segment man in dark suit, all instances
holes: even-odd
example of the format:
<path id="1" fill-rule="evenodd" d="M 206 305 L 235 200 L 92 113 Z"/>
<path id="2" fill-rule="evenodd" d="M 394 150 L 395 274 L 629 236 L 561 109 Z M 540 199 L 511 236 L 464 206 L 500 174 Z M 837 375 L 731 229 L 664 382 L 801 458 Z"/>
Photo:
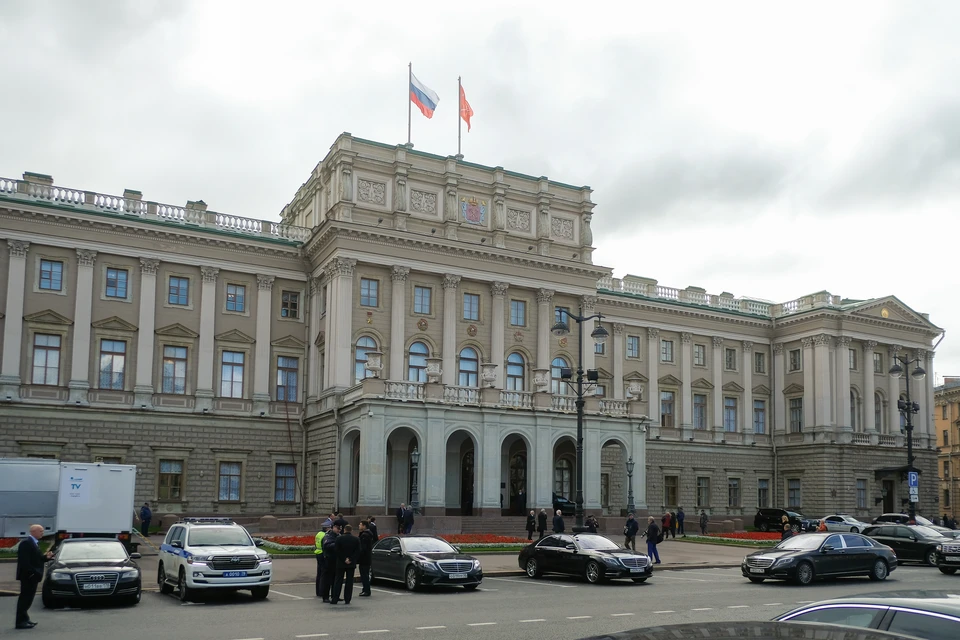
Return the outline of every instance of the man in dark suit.
<path id="1" fill-rule="evenodd" d="M 20 581 L 20 592 L 17 605 L 15 625 L 17 629 L 31 629 L 37 625 L 30 620 L 28 612 L 34 599 L 39 584 L 43 577 L 45 561 L 53 557 L 52 553 L 48 552 L 44 555 L 39 548 L 39 540 L 43 537 L 44 529 L 42 525 L 34 524 L 29 529 L 30 535 L 19 543 L 18 552 L 18 559 L 16 571 L 16 579 Z"/>
<path id="2" fill-rule="evenodd" d="M 398 534 L 404 534 L 404 516 L 406 509 L 406 505 L 402 502 L 396 513 L 397 522 L 398 526 Z"/>
<path id="3" fill-rule="evenodd" d="M 403 534 L 410 534 L 412 530 L 414 523 L 414 512 L 412 507 L 409 506 L 408 505 L 404 511 L 403 518 Z"/>
<path id="4" fill-rule="evenodd" d="M 322 553 L 324 565 L 321 576 L 320 589 L 320 595 L 323 602 L 329 602 L 331 590 L 334 583 L 336 568 L 336 558 L 335 543 L 338 536 L 341 532 L 341 526 L 334 521 L 322 540 Z"/>
<path id="5" fill-rule="evenodd" d="M 355 569 L 360 559 L 361 543 L 352 533 L 351 525 L 345 525 L 342 535 L 338 536 L 335 543 L 336 561 L 336 575 L 330 600 L 330 604 L 337 604 L 339 600 L 343 589 L 343 602 L 348 605 L 351 603 L 355 576 Z"/>

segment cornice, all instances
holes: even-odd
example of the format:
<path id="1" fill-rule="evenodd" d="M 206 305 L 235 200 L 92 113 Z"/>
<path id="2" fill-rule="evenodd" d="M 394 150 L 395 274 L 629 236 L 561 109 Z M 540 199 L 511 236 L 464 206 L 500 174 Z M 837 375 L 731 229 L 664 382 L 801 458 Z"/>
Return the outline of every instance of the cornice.
<path id="1" fill-rule="evenodd" d="M 657 313 L 687 318 L 696 318 L 722 322 L 728 325 L 732 324 L 760 328 L 769 330 L 774 327 L 771 319 L 741 315 L 734 312 L 727 312 L 722 309 L 708 309 L 684 305 L 672 305 L 668 303 L 659 304 L 651 300 L 636 298 L 623 298 L 619 296 L 610 296 L 601 291 L 598 294 L 598 306 L 615 307 L 649 311 Z"/>
<path id="2" fill-rule="evenodd" d="M 849 312 L 838 309 L 824 308 L 801 312 L 776 318 L 776 328 L 785 327 L 818 318 L 829 318 L 833 320 L 840 319 L 846 325 L 860 324 L 901 331 L 910 331 L 927 335 L 933 337 L 940 335 L 940 331 L 935 331 L 918 323 L 907 323 L 892 321 L 878 317 L 874 317 L 859 315 L 854 315 Z M 847 327 L 841 325 L 841 329 Z"/>

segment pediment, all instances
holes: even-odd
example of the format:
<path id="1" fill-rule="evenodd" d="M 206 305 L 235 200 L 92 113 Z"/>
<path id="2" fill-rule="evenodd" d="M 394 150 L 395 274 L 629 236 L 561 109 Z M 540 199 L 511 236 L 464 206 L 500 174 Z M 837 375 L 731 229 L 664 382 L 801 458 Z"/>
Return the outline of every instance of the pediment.
<path id="1" fill-rule="evenodd" d="M 764 385 L 758 385 L 752 389 L 754 394 L 763 395 L 770 395 L 771 391 L 769 388 Z"/>
<path id="2" fill-rule="evenodd" d="M 803 393 L 804 389 L 803 385 L 798 384 L 794 383 L 783 389 L 783 394 L 787 395 Z"/>
<path id="3" fill-rule="evenodd" d="M 303 349 L 307 344 L 293 336 L 285 336 L 287 337 L 279 338 L 271 342 L 271 346 L 280 348 L 295 349 Z"/>
<path id="4" fill-rule="evenodd" d="M 48 309 L 24 316 L 24 320 L 31 323 L 54 325 L 72 325 L 74 321 L 52 310 Z"/>
<path id="5" fill-rule="evenodd" d="M 255 339 L 238 330 L 231 330 L 215 336 L 215 341 L 235 343 L 250 344 L 255 343 Z"/>
<path id="6" fill-rule="evenodd" d="M 722 390 L 732 392 L 742 393 L 744 391 L 744 387 L 735 382 L 731 381 L 724 385 L 723 384 Z"/>
<path id="7" fill-rule="evenodd" d="M 322 346 L 325 342 L 325 331 L 319 331 L 314 341 L 314 346 Z"/>
<path id="8" fill-rule="evenodd" d="M 155 330 L 156 335 L 186 338 L 197 338 L 199 334 L 179 323 L 175 323 Z"/>
<path id="9" fill-rule="evenodd" d="M 92 327 L 105 330 L 121 331 L 134 332 L 138 330 L 138 327 L 123 319 L 117 316 L 113 316 L 111 317 L 95 321 L 91 323 Z"/>
<path id="10" fill-rule="evenodd" d="M 670 374 L 660 377 L 658 381 L 661 384 L 671 386 L 681 386 L 682 384 L 681 380 Z"/>
<path id="11" fill-rule="evenodd" d="M 612 379 L 613 377 L 612 373 L 607 370 L 603 368 L 597 368 L 596 370 L 600 379 Z"/>
<path id="12" fill-rule="evenodd" d="M 694 388 L 703 389 L 713 389 L 714 385 L 709 381 L 704 378 L 700 378 L 692 382 L 691 386 Z"/>
<path id="13" fill-rule="evenodd" d="M 926 318 L 906 305 L 894 296 L 887 296 L 882 298 L 852 304 L 849 308 L 848 315 L 873 320 L 880 320 L 888 322 L 897 322 L 907 324 L 924 326 L 933 329 L 938 328 Z"/>
<path id="14" fill-rule="evenodd" d="M 648 383 L 648 378 L 644 375 L 637 371 L 633 371 L 623 376 L 624 381 L 638 380 L 643 383 Z"/>

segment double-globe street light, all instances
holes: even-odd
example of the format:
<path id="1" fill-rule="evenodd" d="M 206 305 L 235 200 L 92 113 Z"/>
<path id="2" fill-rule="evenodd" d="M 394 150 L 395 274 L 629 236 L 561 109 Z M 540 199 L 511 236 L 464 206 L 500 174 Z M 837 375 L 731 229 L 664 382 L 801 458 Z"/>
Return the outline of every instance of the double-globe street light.
<path id="1" fill-rule="evenodd" d="M 905 426 L 907 441 L 907 452 L 908 458 L 907 471 L 908 477 L 911 472 L 915 471 L 913 449 L 913 430 L 912 415 L 919 412 L 919 404 L 911 401 L 910 394 L 910 380 L 908 377 L 905 382 L 905 400 L 899 400 L 897 405 L 900 412 L 905 418 Z M 897 355 L 893 355 L 894 365 L 888 372 L 894 379 L 901 378 L 911 364 L 917 364 L 909 376 L 916 380 L 923 380 L 926 374 L 925 370 L 920 366 L 921 358 L 909 359 Z M 911 498 L 909 502 L 909 516 L 910 522 L 916 523 L 916 502 Z"/>
<path id="2" fill-rule="evenodd" d="M 584 526 L 583 493 L 583 434 L 584 412 L 584 392 L 583 388 L 584 372 L 582 364 L 583 356 L 583 323 L 593 319 L 602 319 L 602 314 L 583 316 L 583 310 L 581 305 L 580 311 L 581 315 L 575 315 L 564 311 L 553 326 L 551 330 L 554 335 L 562 337 L 570 333 L 570 326 L 565 322 L 565 318 L 569 318 L 579 324 L 577 370 L 576 368 L 575 404 L 577 416 L 576 470 L 575 525 L 572 532 L 578 533 L 586 530 Z M 610 334 L 598 323 L 590 335 L 598 345 L 603 345 Z M 598 381 L 598 374 L 596 370 L 588 370 L 587 375 L 587 381 L 592 382 Z M 572 372 L 564 367 L 561 371 L 561 379 L 568 380 L 573 377 Z"/>

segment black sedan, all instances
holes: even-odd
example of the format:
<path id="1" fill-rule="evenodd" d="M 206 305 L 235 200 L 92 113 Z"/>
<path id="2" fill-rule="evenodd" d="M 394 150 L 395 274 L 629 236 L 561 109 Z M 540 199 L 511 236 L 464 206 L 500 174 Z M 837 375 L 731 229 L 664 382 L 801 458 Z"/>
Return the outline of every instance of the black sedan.
<path id="1" fill-rule="evenodd" d="M 864 530 L 864 534 L 892 548 L 901 561 L 911 561 L 922 562 L 930 566 L 937 566 L 936 548 L 938 545 L 952 543 L 953 539 L 945 538 L 935 531 L 924 526 L 912 526 L 897 524 L 885 524 L 868 527 Z"/>
<path id="2" fill-rule="evenodd" d="M 941 573 L 952 575 L 956 574 L 960 567 L 960 540 L 952 540 L 952 541 L 941 544 L 936 547 L 936 564 Z"/>
<path id="3" fill-rule="evenodd" d="M 607 579 L 631 578 L 635 582 L 645 582 L 652 574 L 652 564 L 646 555 L 622 547 L 603 536 L 595 534 L 582 534 L 576 535 L 554 534 L 524 548 L 518 556 L 519 567 L 525 571 L 529 577 L 538 578 L 545 573 L 553 573 L 583 576 L 589 583 L 597 583 Z"/>
<path id="4" fill-rule="evenodd" d="M 773 548 L 755 552 L 745 557 L 741 565 L 742 575 L 757 584 L 767 579 L 793 580 L 801 585 L 808 585 L 818 578 L 857 575 L 867 575 L 872 580 L 883 580 L 897 567 L 897 555 L 888 547 L 861 534 L 847 533 L 809 533 L 790 537 Z"/>
<path id="5" fill-rule="evenodd" d="M 42 591 L 42 604 L 48 608 L 54 608 L 69 602 L 94 602 L 115 601 L 131 605 L 137 604 L 141 597 L 141 571 L 135 560 L 141 558 L 139 553 L 129 554 L 123 544 L 115 539 L 77 538 L 63 540 L 55 551 L 54 557 L 47 565 Z"/>
<path id="6" fill-rule="evenodd" d="M 415 590 L 422 585 L 437 586 L 460 586 L 469 591 L 473 591 L 481 584 L 483 577 L 480 561 L 469 555 L 463 554 L 456 548 L 440 538 L 424 535 L 390 536 L 381 540 L 375 545 L 372 552 L 371 579 L 383 579 L 403 582 L 409 590 Z"/>
<path id="7" fill-rule="evenodd" d="M 563 516 L 572 516 L 575 514 L 576 506 L 575 502 L 557 494 L 553 494 L 553 513 L 551 516 L 555 514 L 559 510 Z"/>

